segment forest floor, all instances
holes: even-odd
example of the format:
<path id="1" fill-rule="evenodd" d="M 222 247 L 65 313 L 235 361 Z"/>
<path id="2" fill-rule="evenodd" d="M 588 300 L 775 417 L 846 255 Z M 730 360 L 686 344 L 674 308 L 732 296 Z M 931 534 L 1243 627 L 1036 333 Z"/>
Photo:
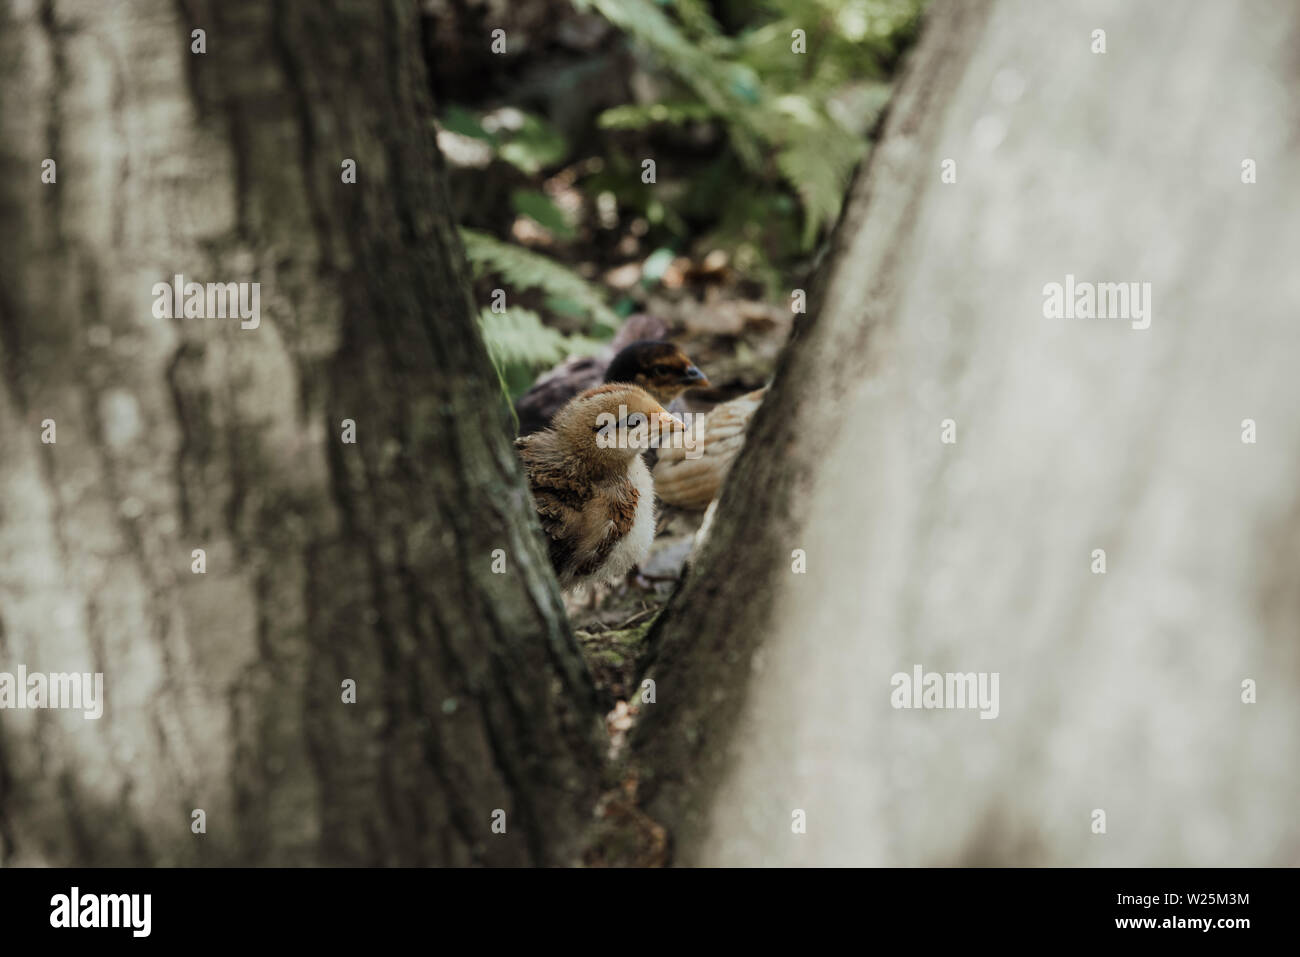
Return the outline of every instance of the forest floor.
<path id="1" fill-rule="evenodd" d="M 657 502 L 657 531 L 648 559 L 626 580 L 566 597 L 566 609 L 594 682 L 606 708 L 605 727 L 610 739 L 608 788 L 597 807 L 594 830 L 585 859 L 588 865 L 658 866 L 668 858 L 666 831 L 638 808 L 636 772 L 620 760 L 625 742 L 641 710 L 641 682 L 646 664 L 649 629 L 675 589 L 694 546 L 705 513 L 671 506 Z M 705 412 L 717 404 L 765 385 L 770 380 L 777 356 L 790 332 L 790 309 L 746 296 L 729 278 L 725 266 L 709 272 L 717 281 L 691 289 L 679 287 L 648 296 L 644 311 L 668 320 L 672 337 L 705 373 L 713 387 L 686 395 L 688 411 Z M 683 275 L 704 273 L 682 258 L 674 263 Z M 723 265 L 721 255 L 712 256 L 713 266 Z"/>

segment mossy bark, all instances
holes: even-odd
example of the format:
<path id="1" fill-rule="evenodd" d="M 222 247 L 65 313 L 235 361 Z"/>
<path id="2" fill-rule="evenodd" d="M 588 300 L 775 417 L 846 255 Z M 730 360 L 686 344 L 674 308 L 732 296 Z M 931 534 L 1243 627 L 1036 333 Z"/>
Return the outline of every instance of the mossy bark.
<path id="1" fill-rule="evenodd" d="M 107 705 L 99 722 L 53 711 L 0 712 L 0 861 L 11 864 L 558 864 L 574 860 L 597 788 L 602 743 L 590 679 L 565 619 L 510 440 L 507 412 L 477 330 L 462 254 L 448 211 L 414 3 L 194 0 L 99 4 L 45 0 L 37 6 L 5 4 L 0 27 L 0 362 L 0 670 L 103 671 Z M 152 286 L 179 273 L 194 282 L 260 282 L 262 322 L 255 330 L 228 319 L 155 319 Z M 57 161 L 57 183 L 41 183 L 41 160 Z M 190 832 L 194 808 L 206 810 L 207 834 Z M 56 444 L 40 442 L 44 419 L 57 422 Z M 206 53 L 191 53 L 192 30 L 205 30 Z M 192 552 L 206 550 L 206 574 L 192 574 Z M 356 705 L 340 700 L 344 680 L 357 682 Z M 355 421 L 356 444 L 342 442 L 342 420 Z M 356 161 L 356 184 L 342 180 L 344 160 Z M 491 830 L 495 810 L 505 810 L 506 834 Z M 506 573 L 493 573 L 494 549 L 504 551 Z"/>
<path id="2" fill-rule="evenodd" d="M 1298 339 L 1283 302 L 1294 298 L 1300 229 L 1294 81 L 1300 18 L 1264 4 L 1183 8 L 1153 1 L 1090 7 L 997 1 L 934 3 L 872 155 L 855 180 L 806 321 L 801 321 L 722 494 L 711 536 L 650 635 L 658 704 L 646 707 L 629 743 L 644 809 L 672 833 L 675 863 L 825 865 L 1280 865 L 1294 862 L 1300 834 L 1293 810 L 1300 770 L 1277 759 L 1300 742 L 1300 607 L 1293 569 L 1300 548 Z M 1000 674 L 1001 707 L 994 721 L 968 710 L 912 711 L 893 705 L 893 677 L 919 665 L 929 672 Z M 1150 283 L 1150 328 L 1134 328 L 1131 318 L 1057 319 L 1044 312 L 1044 286 L 1072 275 L 1091 282 Z M 1260 422 L 1258 442 L 1243 442 L 1245 418 Z M 1097 809 L 1110 815 L 1106 835 L 1091 830 Z M 1096 548 L 1110 558 L 1105 575 L 1092 570 Z M 1109 52 L 1095 52 L 1095 29 L 1106 28 Z M 1244 701 L 1248 680 L 1273 691 Z M 1242 179 L 1246 159 L 1270 176 Z"/>

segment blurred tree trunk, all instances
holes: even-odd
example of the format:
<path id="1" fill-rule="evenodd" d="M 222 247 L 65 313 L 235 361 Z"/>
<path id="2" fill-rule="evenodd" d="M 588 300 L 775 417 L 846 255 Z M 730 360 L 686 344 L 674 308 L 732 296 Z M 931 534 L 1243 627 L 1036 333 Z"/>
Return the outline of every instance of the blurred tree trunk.
<path id="1" fill-rule="evenodd" d="M 1300 769 L 1288 757 L 1300 750 L 1300 495 L 1300 362 L 1292 304 L 1300 298 L 1300 167 L 1294 161 L 1300 106 L 1293 96 L 1300 12 L 1266 4 L 1051 4 L 936 2 L 872 158 L 857 177 L 807 321 L 797 332 L 723 493 L 710 538 L 651 636 L 656 696 L 631 738 L 645 808 L 672 832 L 678 864 L 1294 865 L 1300 850 Z M 893 709 L 891 676 L 925 671 L 1000 674 L 1000 714 Z M 1150 329 L 1122 319 L 1045 319 L 1043 286 L 1078 280 L 1152 283 Z M 1243 443 L 1243 419 L 1257 421 L 1258 442 Z M 1242 703 L 1245 680 L 1258 682 L 1258 703 Z M 1093 53 L 1094 29 L 1106 29 L 1108 52 Z M 1257 164 L 1258 183 L 1242 182 L 1243 160 Z M 944 160 L 956 160 L 956 183 L 941 181 Z M 1096 548 L 1106 550 L 1106 574 L 1094 574 Z M 1092 833 L 1096 810 L 1106 812 L 1106 834 Z M 950 418 L 957 442 L 940 441 Z"/>
<path id="2" fill-rule="evenodd" d="M 554 863 L 572 860 L 593 799 L 602 743 L 592 690 L 535 531 L 501 396 L 477 331 L 458 240 L 448 214 L 413 3 L 44 0 L 0 3 L 0 363 L 0 671 L 104 672 L 106 705 L 99 722 L 65 711 L 0 711 L 0 864 Z M 261 326 L 243 330 L 236 319 L 155 319 L 153 286 L 178 274 L 193 282 L 260 282 Z M 206 834 L 191 833 L 192 809 L 206 811 Z M 57 161 L 55 184 L 41 183 L 43 159 Z M 206 53 L 191 53 L 194 29 L 205 30 Z M 343 419 L 355 420 L 356 444 L 343 443 Z M 206 573 L 193 573 L 193 550 L 206 551 Z M 345 680 L 356 681 L 356 704 L 341 701 Z M 55 420 L 56 443 L 40 441 L 45 420 Z M 356 161 L 356 184 L 341 181 L 347 159 Z M 494 549 L 503 551 L 506 573 L 493 574 Z M 505 834 L 492 831 L 496 810 L 505 811 Z"/>

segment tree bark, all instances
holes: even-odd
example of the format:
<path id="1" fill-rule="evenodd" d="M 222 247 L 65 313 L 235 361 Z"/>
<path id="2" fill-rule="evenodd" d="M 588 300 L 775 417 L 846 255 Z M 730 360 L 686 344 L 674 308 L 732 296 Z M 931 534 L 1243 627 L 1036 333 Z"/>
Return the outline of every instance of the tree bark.
<path id="1" fill-rule="evenodd" d="M 510 440 L 507 414 L 481 341 L 442 181 L 414 3 L 195 0 L 3 3 L 0 99 L 0 362 L 0 671 L 104 672 L 106 705 L 99 722 L 66 711 L 0 711 L 0 864 L 546 864 L 573 861 L 595 795 L 602 743 L 591 683 L 567 624 Z M 153 285 L 179 274 L 194 282 L 260 282 L 262 322 L 255 330 L 225 319 L 155 319 Z M 57 183 L 40 182 L 44 158 L 57 161 Z M 193 29 L 206 30 L 206 53 L 191 53 Z M 192 573 L 192 550 L 206 550 L 206 574 Z M 192 810 L 206 811 L 206 833 L 192 833 Z M 56 420 L 56 443 L 41 442 L 44 419 Z M 343 160 L 356 161 L 356 184 L 342 182 Z M 356 704 L 341 701 L 344 680 L 356 681 Z M 343 443 L 343 419 L 355 420 L 356 444 Z M 504 550 L 506 573 L 493 573 L 493 549 Z M 505 834 L 492 830 L 495 810 L 505 811 Z"/>
<path id="2" fill-rule="evenodd" d="M 656 696 L 630 741 L 646 809 L 672 832 L 677 864 L 1294 865 L 1300 852 L 1295 754 L 1300 743 L 1300 597 L 1294 576 L 1300 545 L 1299 339 L 1285 307 L 1300 294 L 1300 169 L 1295 162 L 1297 12 L 1268 5 L 1134 3 L 1051 5 L 1008 1 L 935 4 L 873 156 L 857 177 L 807 321 L 797 330 L 722 496 L 711 535 L 651 636 Z M 1151 282 L 1152 324 L 1044 317 L 1044 286 L 1070 274 L 1083 281 Z M 1000 673 L 1000 715 L 983 721 L 972 711 L 893 708 L 892 675 L 925 671 Z M 1258 443 L 1242 442 L 1245 418 L 1257 420 Z M 1258 183 L 1241 181 L 1244 159 L 1257 162 Z M 1108 52 L 1091 52 L 1096 28 L 1106 29 Z M 1258 682 L 1258 703 L 1243 703 L 1245 680 Z M 1106 550 L 1106 573 L 1094 574 L 1094 549 Z M 948 158 L 956 159 L 956 183 L 940 180 Z M 956 443 L 943 443 L 943 420 L 954 419 Z"/>

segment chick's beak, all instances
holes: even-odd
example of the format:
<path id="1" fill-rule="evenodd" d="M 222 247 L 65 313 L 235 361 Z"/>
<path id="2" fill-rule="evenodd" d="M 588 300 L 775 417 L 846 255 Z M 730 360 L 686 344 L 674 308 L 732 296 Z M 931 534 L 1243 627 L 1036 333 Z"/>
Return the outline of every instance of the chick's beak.
<path id="1" fill-rule="evenodd" d="M 667 435 L 686 432 L 687 428 L 684 422 L 662 408 L 656 413 L 659 427 L 658 434 L 652 438 L 651 447 L 660 448 L 664 446 L 663 438 Z"/>
<path id="2" fill-rule="evenodd" d="M 680 379 L 681 384 L 690 387 L 708 387 L 710 384 L 704 374 L 694 364 L 690 364 L 684 371 Z"/>

